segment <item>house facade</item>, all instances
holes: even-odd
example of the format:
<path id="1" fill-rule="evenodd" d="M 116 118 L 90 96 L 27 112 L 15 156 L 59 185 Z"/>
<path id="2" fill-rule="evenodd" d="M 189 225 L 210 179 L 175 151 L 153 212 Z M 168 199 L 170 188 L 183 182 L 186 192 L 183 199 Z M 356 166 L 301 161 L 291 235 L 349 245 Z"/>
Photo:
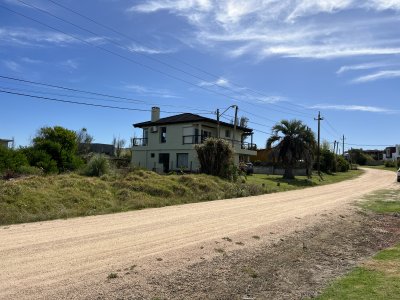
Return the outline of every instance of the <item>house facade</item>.
<path id="1" fill-rule="evenodd" d="M 396 161 L 400 160 L 400 145 L 395 145 L 397 146 L 387 147 L 386 147 L 384 151 L 383 160 L 389 160 Z"/>
<path id="2" fill-rule="evenodd" d="M 234 157 L 234 161 L 237 166 L 240 161 L 248 162 L 251 155 L 256 155 L 256 145 L 252 143 L 252 139 L 253 129 L 237 126 L 235 131 L 234 125 L 198 115 L 190 113 L 185 113 L 164 118 L 160 118 L 160 109 L 153 106 L 150 121 L 134 124 L 133 127 L 142 129 L 142 138 L 133 138 L 132 161 L 133 165 L 160 172 L 168 172 L 172 170 L 182 170 L 194 172 L 198 172 L 200 168 L 195 145 L 203 143 L 207 137 L 218 137 L 223 138 L 232 143 L 235 152 Z M 251 138 L 251 142 L 245 142 L 246 138 Z"/>
<path id="3" fill-rule="evenodd" d="M 14 140 L 6 139 L 0 139 L 0 147 L 11 148 L 12 148 L 12 143 L 13 145 Z"/>

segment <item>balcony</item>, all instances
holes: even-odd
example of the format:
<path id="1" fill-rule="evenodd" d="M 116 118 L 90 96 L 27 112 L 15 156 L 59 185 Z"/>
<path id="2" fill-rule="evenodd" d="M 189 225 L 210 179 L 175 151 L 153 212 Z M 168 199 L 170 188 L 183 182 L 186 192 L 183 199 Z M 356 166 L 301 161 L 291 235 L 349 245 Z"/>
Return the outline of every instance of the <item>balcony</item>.
<path id="1" fill-rule="evenodd" d="M 132 145 L 133 147 L 146 146 L 148 145 L 148 138 L 133 138 L 132 141 Z"/>

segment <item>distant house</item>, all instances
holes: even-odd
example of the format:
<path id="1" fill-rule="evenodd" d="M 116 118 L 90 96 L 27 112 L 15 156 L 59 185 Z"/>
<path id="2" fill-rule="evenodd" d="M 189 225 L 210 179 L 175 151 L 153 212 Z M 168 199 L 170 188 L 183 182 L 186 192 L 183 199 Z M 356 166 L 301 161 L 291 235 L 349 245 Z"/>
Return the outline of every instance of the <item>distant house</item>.
<path id="1" fill-rule="evenodd" d="M 143 131 L 142 138 L 133 138 L 132 159 L 132 164 L 159 172 L 165 172 L 182 169 L 189 171 L 198 171 L 200 167 L 195 148 L 195 144 L 202 144 L 207 137 L 218 137 L 218 127 L 220 137 L 232 142 L 235 151 L 234 162 L 238 165 L 240 161 L 248 162 L 251 155 L 256 155 L 256 144 L 245 142 L 245 138 L 250 137 L 252 141 L 253 130 L 245 127 L 237 126 L 235 132 L 233 124 L 222 122 L 217 123 L 217 120 L 190 113 L 185 113 L 164 118 L 160 118 L 160 109 L 153 106 L 150 121 L 133 124 L 135 128 L 141 128 Z"/>
<path id="2" fill-rule="evenodd" d="M 0 139 L 0 147 L 2 147 L 11 148 L 14 141 L 15 140 L 5 139 Z"/>
<path id="3" fill-rule="evenodd" d="M 372 157 L 374 160 L 379 161 L 383 160 L 384 155 L 384 151 L 382 150 L 362 150 L 363 153 Z"/>
<path id="4" fill-rule="evenodd" d="M 89 146 L 89 151 L 87 151 L 93 153 L 104 154 L 110 156 L 114 156 L 115 154 L 115 149 L 114 145 L 110 144 L 92 143 Z"/>
<path id="5" fill-rule="evenodd" d="M 400 160 L 400 145 L 398 144 L 399 145 L 388 147 L 386 147 L 384 151 L 383 160 L 390 160 L 395 161 Z"/>

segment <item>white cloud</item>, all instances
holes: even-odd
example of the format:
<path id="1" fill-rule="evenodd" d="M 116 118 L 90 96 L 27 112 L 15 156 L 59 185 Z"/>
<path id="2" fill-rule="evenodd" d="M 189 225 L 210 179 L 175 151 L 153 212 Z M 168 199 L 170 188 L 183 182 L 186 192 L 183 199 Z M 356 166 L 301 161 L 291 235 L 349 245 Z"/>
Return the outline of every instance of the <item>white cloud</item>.
<path id="1" fill-rule="evenodd" d="M 379 71 L 375 73 L 370 74 L 359 77 L 353 80 L 352 79 L 352 83 L 362 83 L 374 81 L 383 79 L 387 79 L 396 78 L 400 77 L 400 70 L 382 70 L 384 71 Z"/>
<path id="2" fill-rule="evenodd" d="M 39 47 L 52 45 L 61 46 L 65 46 L 69 45 L 82 43 L 83 42 L 73 37 L 66 34 L 60 33 L 53 31 L 44 31 L 31 28 L 19 27 L 9 28 L 11 27 L 2 27 L 0 30 L 0 44 L 15 45 L 24 46 Z M 102 44 L 106 41 L 104 37 L 92 37 L 76 36 L 87 42 L 97 44 Z"/>
<path id="3" fill-rule="evenodd" d="M 20 60 L 25 63 L 32 64 L 39 64 L 43 63 L 43 61 L 35 59 L 34 59 L 27 57 L 22 57 Z"/>
<path id="4" fill-rule="evenodd" d="M 182 97 L 176 95 L 170 91 L 166 89 L 156 89 L 143 86 L 134 84 L 129 84 L 124 86 L 125 89 L 132 91 L 140 95 L 147 96 L 147 97 L 168 98 L 180 98 Z"/>
<path id="5" fill-rule="evenodd" d="M 21 65 L 14 61 L 10 60 L 4 60 L 3 63 L 7 68 L 14 72 L 21 72 L 22 70 L 22 69 Z"/>
<path id="6" fill-rule="evenodd" d="M 224 87 L 228 88 L 232 86 L 231 85 L 228 79 L 221 77 L 214 81 L 203 81 L 198 84 L 201 86 L 215 86 Z"/>
<path id="7" fill-rule="evenodd" d="M 169 1 L 151 0 L 130 7 L 129 11 L 139 13 L 152 13 L 160 11 L 165 11 L 187 20 L 193 27 L 192 35 L 179 38 L 191 46 L 199 44 L 212 50 L 224 53 L 235 58 L 245 55 L 251 55 L 261 59 L 273 56 L 321 59 L 330 59 L 344 57 L 367 56 L 381 56 L 396 55 L 400 53 L 400 45 L 395 28 L 400 27 L 400 18 L 379 14 L 383 10 L 391 9 L 400 11 L 400 0 L 368 0 L 364 1 L 350 0 L 249 0 L 245 1 L 237 0 L 183 0 Z M 347 13 L 340 14 L 351 9 L 353 18 L 349 18 Z M 336 16 L 322 19 L 321 14 Z"/>
<path id="8" fill-rule="evenodd" d="M 310 108 L 315 109 L 333 110 L 350 111 L 372 112 L 375 113 L 394 113 L 398 112 L 398 111 L 385 108 L 381 107 L 372 106 L 354 105 L 346 105 L 322 104 L 318 104 L 310 107 Z"/>
<path id="9" fill-rule="evenodd" d="M 71 70 L 77 70 L 79 68 L 79 64 L 77 60 L 73 59 L 68 59 L 68 60 L 61 62 L 60 65 L 67 68 Z"/>
<path id="10" fill-rule="evenodd" d="M 397 63 L 379 62 L 370 62 L 372 63 L 368 63 L 353 65 L 348 65 L 342 66 L 338 69 L 336 73 L 339 74 L 340 74 L 351 71 L 364 70 L 380 68 L 390 66 L 397 65 Z"/>
<path id="11" fill-rule="evenodd" d="M 166 54 L 175 52 L 175 50 L 168 50 L 151 48 L 139 45 L 133 44 L 127 47 L 129 51 L 134 52 L 149 54 Z"/>

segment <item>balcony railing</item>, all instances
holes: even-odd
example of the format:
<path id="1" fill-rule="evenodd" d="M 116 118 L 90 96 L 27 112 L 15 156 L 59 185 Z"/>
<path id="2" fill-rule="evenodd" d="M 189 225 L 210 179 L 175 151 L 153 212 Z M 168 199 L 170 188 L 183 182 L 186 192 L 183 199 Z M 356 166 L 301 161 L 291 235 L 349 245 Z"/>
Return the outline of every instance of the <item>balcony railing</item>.
<path id="1" fill-rule="evenodd" d="M 134 138 L 133 137 L 132 142 L 133 147 L 143 146 L 147 146 L 148 144 L 148 138 Z"/>

